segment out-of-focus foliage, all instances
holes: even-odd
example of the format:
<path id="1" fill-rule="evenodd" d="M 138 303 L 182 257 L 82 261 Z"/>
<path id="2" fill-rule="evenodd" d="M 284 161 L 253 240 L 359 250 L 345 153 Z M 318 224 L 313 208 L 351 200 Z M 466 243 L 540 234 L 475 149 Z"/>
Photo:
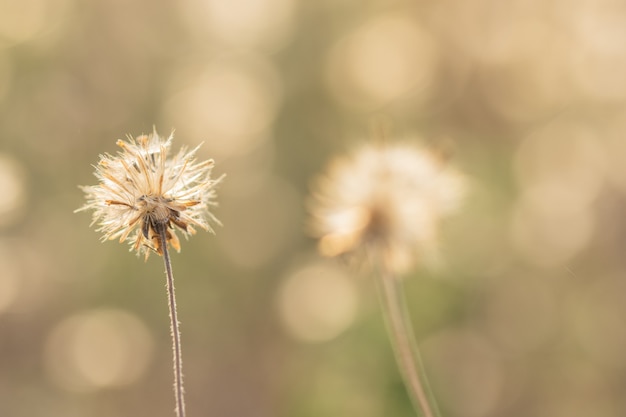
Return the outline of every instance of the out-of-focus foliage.
<path id="1" fill-rule="evenodd" d="M 409 304 L 428 371 L 445 417 L 620 417 L 626 414 L 626 262 L 626 5 L 616 0 L 491 1 L 219 0 L 146 1 L 0 0 L 0 415 L 14 417 L 172 416 L 171 358 L 163 268 L 158 256 L 144 263 L 116 242 L 100 243 L 87 215 L 71 213 L 84 202 L 78 184 L 93 184 L 92 167 L 101 152 L 114 152 L 116 138 L 176 128 L 177 144 L 202 145 L 198 156 L 217 160 L 216 174 L 227 173 L 215 215 L 224 223 L 215 236 L 200 233 L 173 258 L 182 331 L 189 416 L 288 417 L 413 416 L 393 358 L 368 272 L 319 258 L 305 230 L 308 183 L 331 156 L 364 141 L 414 138 L 447 154 L 471 181 L 466 207 L 447 223 L 440 250 L 445 262 L 435 270 L 422 267 L 406 276 Z"/>

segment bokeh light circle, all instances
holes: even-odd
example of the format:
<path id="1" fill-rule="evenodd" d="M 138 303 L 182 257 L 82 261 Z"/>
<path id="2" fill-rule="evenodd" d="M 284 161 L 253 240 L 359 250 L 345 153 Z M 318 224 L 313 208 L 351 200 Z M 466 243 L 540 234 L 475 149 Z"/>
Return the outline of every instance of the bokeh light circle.
<path id="1" fill-rule="evenodd" d="M 174 78 L 171 95 L 163 107 L 164 115 L 177 129 L 177 135 L 198 142 L 204 141 L 203 151 L 209 152 L 213 157 L 221 159 L 246 153 L 268 139 L 272 125 L 282 102 L 282 85 L 275 66 L 268 60 L 258 55 L 251 54 L 224 58 L 203 66 L 184 68 Z"/>
<path id="2" fill-rule="evenodd" d="M 209 35 L 212 39 L 217 40 L 227 45 L 252 48 L 259 47 L 274 51 L 285 45 L 292 36 L 295 23 L 295 15 L 297 2 L 293 0 L 233 0 L 226 2 L 219 0 L 185 0 L 181 5 L 183 15 L 191 28 L 198 34 Z"/>
<path id="3" fill-rule="evenodd" d="M 0 226 L 10 225 L 19 218 L 21 214 L 21 210 L 25 205 L 27 196 L 25 170 L 17 159 L 7 154 L 0 153 Z"/>
<path id="4" fill-rule="evenodd" d="M 379 16 L 367 22 L 346 37 L 338 41 L 329 54 L 327 68 L 327 81 L 333 95 L 342 103 L 357 109 L 373 108 L 410 94 L 417 97 L 425 97 L 435 78 L 438 61 L 437 51 L 431 35 L 415 21 L 407 16 L 391 14 L 386 16 Z"/>
<path id="5" fill-rule="evenodd" d="M 330 340 L 336 337 L 348 328 L 355 318 L 357 309 L 357 297 L 355 285 L 342 269 L 328 262 L 321 262 L 306 265 L 292 273 L 287 277 L 280 288 L 277 303 L 280 317 L 288 333 L 298 340 L 306 342 L 321 342 Z"/>
<path id="6" fill-rule="evenodd" d="M 45 347 L 44 361 L 48 375 L 57 385 L 71 391 L 91 391 L 128 385 L 135 382 L 144 375 L 152 358 L 153 344 L 152 336 L 144 323 L 136 316 L 126 311 L 115 309 L 95 309 L 68 317 L 56 325 L 49 334 Z"/>

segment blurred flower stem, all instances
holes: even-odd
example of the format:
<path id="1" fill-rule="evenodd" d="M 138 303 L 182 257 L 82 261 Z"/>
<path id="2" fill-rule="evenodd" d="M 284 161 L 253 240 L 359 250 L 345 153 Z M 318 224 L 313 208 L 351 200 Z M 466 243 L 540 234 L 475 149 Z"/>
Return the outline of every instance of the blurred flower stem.
<path id="1" fill-rule="evenodd" d="M 378 261 L 375 273 L 380 300 L 390 340 L 394 350 L 398 366 L 402 375 L 407 390 L 415 408 L 420 410 L 424 417 L 441 417 L 437 405 L 429 385 L 428 380 L 414 336 L 410 318 L 406 304 L 402 281 L 396 277 L 386 265 L 384 261 Z"/>
<path id="2" fill-rule="evenodd" d="M 167 282 L 167 290 L 170 320 L 173 348 L 174 388 L 176 403 L 176 413 L 177 417 L 185 417 L 185 408 L 182 369 L 182 357 L 179 324 L 177 314 L 175 291 L 173 274 L 169 252 L 167 245 L 167 224 L 159 223 L 156 227 L 165 265 Z"/>

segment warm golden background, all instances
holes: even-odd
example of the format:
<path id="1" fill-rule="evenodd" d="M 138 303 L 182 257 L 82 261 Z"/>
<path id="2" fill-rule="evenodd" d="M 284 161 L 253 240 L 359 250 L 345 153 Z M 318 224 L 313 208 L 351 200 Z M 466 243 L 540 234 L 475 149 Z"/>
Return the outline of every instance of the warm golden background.
<path id="1" fill-rule="evenodd" d="M 116 152 L 115 140 L 129 134 L 177 131 L 174 146 L 203 144 L 199 156 L 217 160 L 216 174 L 227 173 L 216 214 L 224 223 L 215 236 L 201 232 L 173 257 L 183 335 L 188 416 L 267 417 L 405 417 L 414 416 L 394 363 L 370 277 L 316 256 L 314 241 L 305 234 L 307 184 L 332 155 L 376 136 L 376 125 L 385 125 L 393 138 L 420 138 L 425 145 L 452 152 L 452 161 L 471 178 L 471 190 L 463 210 L 447 223 L 440 248 L 445 262 L 436 269 L 420 269 L 407 278 L 408 297 L 427 368 L 445 417 L 624 417 L 626 409 L 626 2 L 615 0 L 442 0 L 438 1 L 282 0 L 83 1 L 73 0 L 0 0 L 0 417 L 173 417 L 171 358 L 163 267 L 157 256 L 146 264 L 115 242 L 100 243 L 87 214 L 71 212 L 84 203 L 78 184 L 94 184 L 92 170 L 101 152 Z"/>

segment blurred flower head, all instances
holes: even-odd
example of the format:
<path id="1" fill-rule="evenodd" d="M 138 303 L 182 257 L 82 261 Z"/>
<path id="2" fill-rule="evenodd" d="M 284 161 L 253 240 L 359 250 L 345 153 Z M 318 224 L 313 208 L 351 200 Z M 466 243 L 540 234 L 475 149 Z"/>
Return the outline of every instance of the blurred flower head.
<path id="1" fill-rule="evenodd" d="M 435 253 L 438 221 L 457 208 L 464 193 L 464 181 L 462 176 L 451 168 L 436 155 L 407 144 L 386 145 L 369 145 L 348 156 L 338 158 L 332 161 L 324 174 L 315 181 L 309 206 L 312 217 L 311 228 L 314 235 L 320 238 L 319 245 L 320 252 L 327 256 L 360 254 L 370 250 L 379 255 L 386 266 L 398 272 L 405 270 L 412 266 L 420 255 Z"/>
<path id="2" fill-rule="evenodd" d="M 130 237 L 131 249 L 144 254 L 146 259 L 153 250 L 161 255 L 163 249 L 159 239 L 159 227 L 166 228 L 166 240 L 179 252 L 180 244 L 174 229 L 180 230 L 186 237 L 195 233 L 195 226 L 213 232 L 209 222 L 220 223 L 208 209 L 215 204 L 215 187 L 223 177 L 213 180 L 211 174 L 214 164 L 213 160 L 197 162 L 195 158 L 196 148 L 190 151 L 184 148 L 168 160 L 173 134 L 165 140 L 154 131 L 151 135 L 141 135 L 136 138 L 128 137 L 127 141 L 118 140 L 117 145 L 123 150 L 116 156 L 102 154 L 94 174 L 100 180 L 98 185 L 81 187 L 86 195 L 87 203 L 76 211 L 93 210 L 93 223 L 99 223 L 99 231 L 103 233 L 103 241 L 119 238 L 120 243 Z"/>

